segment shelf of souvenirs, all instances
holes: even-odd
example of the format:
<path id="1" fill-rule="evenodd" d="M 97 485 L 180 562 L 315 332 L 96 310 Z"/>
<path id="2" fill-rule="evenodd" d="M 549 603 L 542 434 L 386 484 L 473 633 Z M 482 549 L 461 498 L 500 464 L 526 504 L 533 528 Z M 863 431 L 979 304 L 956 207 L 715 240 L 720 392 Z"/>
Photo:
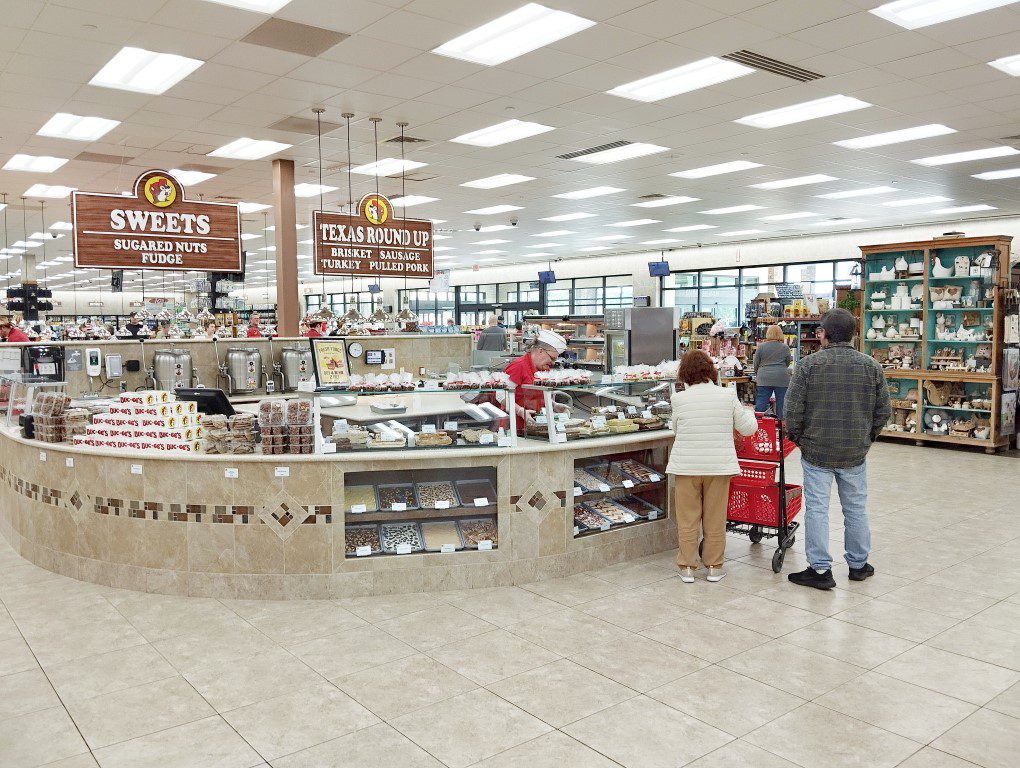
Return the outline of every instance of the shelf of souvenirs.
<path id="1" fill-rule="evenodd" d="M 993 440 L 989 438 L 980 438 L 933 434 L 928 432 L 904 431 L 882 429 L 881 436 L 915 441 L 920 440 L 977 446 L 988 448 L 1000 447 L 1008 443 L 1008 437 L 1004 436 L 997 440 Z"/>
<path id="2" fill-rule="evenodd" d="M 956 381 L 993 383 L 999 380 L 999 376 L 991 372 L 982 372 L 955 370 L 884 368 L 883 372 L 887 378 L 899 379 Z"/>

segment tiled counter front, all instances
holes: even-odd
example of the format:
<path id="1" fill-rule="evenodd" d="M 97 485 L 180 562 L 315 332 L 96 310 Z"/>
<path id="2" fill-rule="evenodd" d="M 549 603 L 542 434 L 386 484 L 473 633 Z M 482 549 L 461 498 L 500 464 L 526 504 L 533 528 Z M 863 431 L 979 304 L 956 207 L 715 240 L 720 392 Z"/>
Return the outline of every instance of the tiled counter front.
<path id="1" fill-rule="evenodd" d="M 99 584 L 159 593 L 252 598 L 323 598 L 510 585 L 563 576 L 675 547 L 674 521 L 665 519 L 574 540 L 572 483 L 574 460 L 616 451 L 653 449 L 661 467 L 672 438 L 630 435 L 561 447 L 523 439 L 520 449 L 453 450 L 442 453 L 442 467 L 495 467 L 498 493 L 498 548 L 488 552 L 468 551 L 354 559 L 344 557 L 344 481 L 346 472 L 436 468 L 436 456 L 409 451 L 391 455 L 318 457 L 274 456 L 225 456 L 171 459 L 109 454 L 33 442 L 3 431 L 0 435 L 0 532 L 23 557 L 51 571 Z M 226 478 L 227 468 L 237 468 L 237 478 Z"/>

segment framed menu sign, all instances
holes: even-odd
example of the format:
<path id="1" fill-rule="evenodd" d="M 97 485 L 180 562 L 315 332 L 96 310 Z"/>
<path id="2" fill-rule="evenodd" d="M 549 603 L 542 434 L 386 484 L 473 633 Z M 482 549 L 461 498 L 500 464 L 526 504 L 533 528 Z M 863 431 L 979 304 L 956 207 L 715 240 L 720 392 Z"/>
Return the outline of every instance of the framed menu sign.
<path id="1" fill-rule="evenodd" d="M 384 277 L 433 278 L 433 223 L 428 220 L 395 218 L 392 205 L 386 196 L 372 193 L 361 198 L 356 215 L 319 211 L 313 211 L 315 257 L 313 271 L 319 275 L 354 275 Z"/>
<path id="2" fill-rule="evenodd" d="M 74 263 L 76 267 L 123 269 L 149 269 L 183 271 L 240 272 L 243 268 L 244 255 L 241 247 L 239 210 L 236 204 L 187 200 L 182 184 L 163 170 L 149 170 L 137 177 L 131 195 L 125 195 L 76 191 L 72 193 L 72 211 Z"/>
<path id="3" fill-rule="evenodd" d="M 346 345 L 343 340 L 323 337 L 311 339 L 313 365 L 317 388 L 339 388 L 347 385 L 349 380 Z"/>

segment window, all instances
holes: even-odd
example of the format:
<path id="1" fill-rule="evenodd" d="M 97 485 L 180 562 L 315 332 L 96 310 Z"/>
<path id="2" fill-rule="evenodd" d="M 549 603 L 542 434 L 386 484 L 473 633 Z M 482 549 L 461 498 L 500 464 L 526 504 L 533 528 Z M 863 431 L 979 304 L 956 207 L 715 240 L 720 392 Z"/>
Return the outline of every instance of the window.
<path id="1" fill-rule="evenodd" d="M 633 289 L 630 275 L 617 275 L 604 277 L 561 279 L 546 288 L 545 313 L 551 315 L 601 315 L 606 307 L 628 307 L 633 305 Z"/>
<path id="2" fill-rule="evenodd" d="M 537 282 L 526 281 L 492 284 L 460 286 L 456 289 L 458 301 L 459 321 L 461 325 L 485 325 L 490 315 L 503 315 L 505 323 L 511 324 L 526 311 L 541 311 L 541 292 Z"/>

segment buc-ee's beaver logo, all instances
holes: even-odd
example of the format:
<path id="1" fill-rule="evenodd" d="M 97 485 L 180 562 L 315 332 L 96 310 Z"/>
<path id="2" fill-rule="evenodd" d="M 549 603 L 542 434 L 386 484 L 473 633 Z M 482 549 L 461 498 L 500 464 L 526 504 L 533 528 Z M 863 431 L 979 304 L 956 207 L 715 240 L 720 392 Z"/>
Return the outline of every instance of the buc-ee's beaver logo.
<path id="1" fill-rule="evenodd" d="M 365 196 L 361 202 L 362 216 L 372 224 L 379 226 L 383 225 L 390 217 L 391 213 L 391 203 L 385 196 L 372 193 Z"/>
<path id="2" fill-rule="evenodd" d="M 155 206 L 162 208 L 167 207 L 173 204 L 177 198 L 178 192 L 176 184 L 166 176 L 156 175 L 145 181 L 143 189 L 144 195 L 147 201 Z"/>

